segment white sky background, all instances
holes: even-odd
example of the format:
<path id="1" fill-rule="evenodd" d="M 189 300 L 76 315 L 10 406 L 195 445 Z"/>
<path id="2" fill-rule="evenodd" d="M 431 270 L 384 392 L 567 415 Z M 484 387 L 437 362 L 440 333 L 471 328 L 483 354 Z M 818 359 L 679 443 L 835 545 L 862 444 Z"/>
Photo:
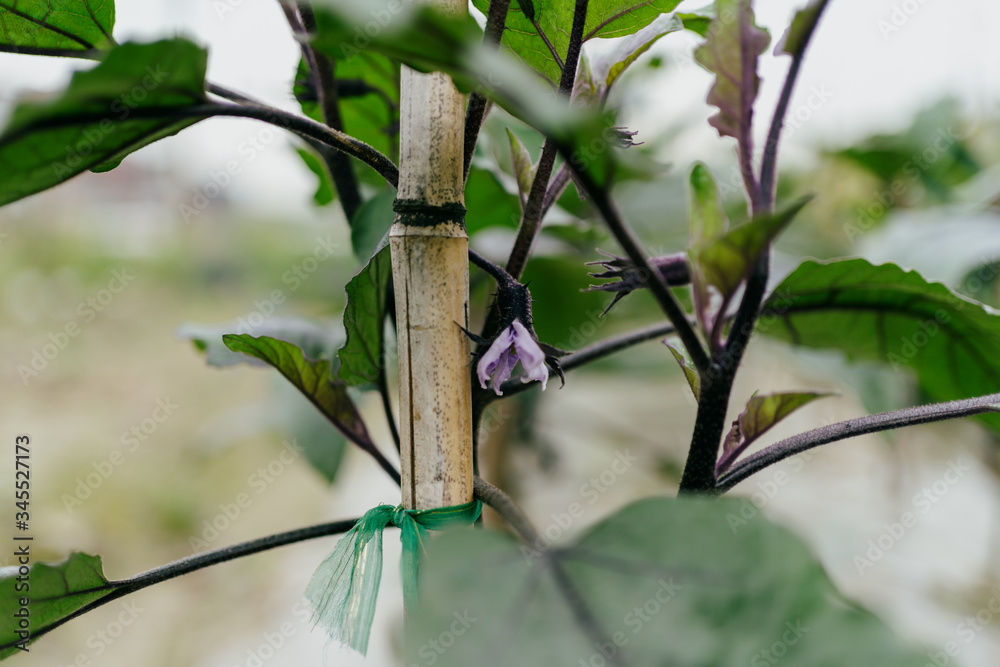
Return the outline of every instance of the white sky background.
<path id="1" fill-rule="evenodd" d="M 874 131 L 895 131 L 906 127 L 917 110 L 947 95 L 957 97 L 972 116 L 995 114 L 1000 108 L 1000 41 L 994 36 L 1000 24 L 1000 3 L 976 0 L 832 0 L 809 52 L 790 109 L 805 103 L 813 86 L 831 92 L 832 97 L 782 145 L 785 162 L 808 155 L 810 148 L 823 145 L 844 145 Z M 209 79 L 253 95 L 294 111 L 289 82 L 299 55 L 275 0 L 145 0 L 118 3 L 117 39 L 151 40 L 180 33 L 210 46 Z M 677 154 L 661 157 L 681 165 L 695 159 L 730 159 L 734 142 L 722 139 L 703 121 L 714 111 L 703 102 L 712 78 L 704 71 L 682 62 L 700 38 L 690 33 L 667 35 L 656 47 L 674 66 L 668 68 L 658 84 L 642 92 L 623 119 L 648 137 L 662 127 L 675 124 L 685 129 Z M 218 170 L 238 155 L 237 146 L 263 128 L 253 120 L 211 119 L 127 158 L 162 167 L 181 175 L 183 186 L 190 189 L 205 182 L 211 170 Z M 236 205 L 257 211 L 309 216 L 313 178 L 287 146 L 291 139 L 283 134 L 248 165 L 226 193 Z M 28 90 L 51 91 L 65 84 L 77 61 L 0 54 L 0 115 L 6 116 L 15 97 Z M 767 55 L 761 66 L 763 85 L 756 118 L 758 135 L 765 132 L 789 58 Z M 762 0 L 756 3 L 759 23 L 769 28 L 776 43 L 792 14 L 805 0 Z M 896 8 L 895 18 L 906 17 L 899 29 L 885 34 L 878 22 L 890 25 Z M 685 1 L 679 9 L 698 9 L 705 1 Z"/>

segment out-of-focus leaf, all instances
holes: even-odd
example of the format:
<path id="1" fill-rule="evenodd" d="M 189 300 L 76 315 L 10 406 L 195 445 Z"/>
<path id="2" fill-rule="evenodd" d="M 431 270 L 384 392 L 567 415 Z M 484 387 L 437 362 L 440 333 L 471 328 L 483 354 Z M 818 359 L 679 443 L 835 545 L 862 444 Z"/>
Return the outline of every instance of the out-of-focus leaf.
<path id="1" fill-rule="evenodd" d="M 535 176 L 536 167 L 533 163 L 531 156 L 524 144 L 509 128 L 507 132 L 511 151 L 513 168 L 517 183 L 522 205 L 524 207 Z"/>
<path id="2" fill-rule="evenodd" d="M 692 391 L 696 401 L 700 400 L 700 377 L 693 365 L 683 352 L 668 342 L 665 343 L 681 369 Z"/>
<path id="3" fill-rule="evenodd" d="M 224 336 L 223 341 L 233 352 L 240 352 L 261 359 L 275 368 L 304 395 L 346 436 L 364 449 L 376 452 L 376 448 L 357 409 L 347 392 L 347 385 L 341 381 L 335 381 L 330 372 L 330 361 L 325 359 L 315 361 L 306 358 L 301 349 L 293 344 L 264 336 L 256 337 L 246 334 Z"/>
<path id="4" fill-rule="evenodd" d="M 388 290 L 392 277 L 389 247 L 386 246 L 373 256 L 364 269 L 347 284 L 347 304 L 344 315 L 344 326 L 347 333 L 346 342 L 337 354 L 342 362 L 338 375 L 341 380 L 351 386 L 373 385 L 384 370 L 382 356 L 385 321 L 388 307 L 392 307 L 387 298 Z"/>
<path id="5" fill-rule="evenodd" d="M 278 425 L 283 434 L 290 436 L 314 470 L 328 483 L 333 483 L 339 470 L 347 445 L 347 441 L 341 432 L 331 426 L 328 420 L 321 414 L 289 383 L 279 380 L 274 401 L 268 406 L 274 411 Z"/>
<path id="6" fill-rule="evenodd" d="M 697 13 L 685 13 L 679 12 L 675 15 L 682 21 L 684 28 L 699 35 L 703 38 L 707 36 L 713 16 L 703 12 Z M 714 14 L 714 8 L 711 13 Z"/>
<path id="7" fill-rule="evenodd" d="M 823 263 L 809 261 L 802 264 L 778 286 L 764 304 L 758 331 L 803 346 L 842 350 L 850 359 L 879 361 L 888 364 L 894 372 L 914 371 L 922 389 L 932 400 L 943 401 L 974 397 L 996 392 L 1000 386 L 1000 313 L 959 295 L 939 283 L 929 283 L 919 274 L 891 264 L 874 265 L 861 258 Z M 995 431 L 1000 433 L 1000 415 L 991 414 L 978 417 Z"/>
<path id="8" fill-rule="evenodd" d="M 771 394 L 760 396 L 755 394 L 748 402 L 744 410 L 733 424 L 724 441 L 722 452 L 716 467 L 716 473 L 720 474 L 729 468 L 736 459 L 746 448 L 767 431 L 798 408 L 819 398 L 830 396 L 830 392 L 789 392 Z"/>
<path id="9" fill-rule="evenodd" d="M 113 0 L 56 0 L 36 1 L 0 0 L 0 51 L 37 55 L 63 56 L 80 54 L 107 49 L 116 44 L 112 34 L 115 21 L 115 6 Z"/>
<path id="10" fill-rule="evenodd" d="M 400 68 L 399 63 L 371 49 L 365 49 L 349 58 L 334 61 L 334 71 L 338 89 L 338 102 L 343 130 L 348 134 L 363 141 L 395 161 L 398 157 L 399 89 Z M 317 121 L 323 122 L 323 115 L 318 104 L 317 94 L 312 85 L 308 68 L 304 61 L 300 60 L 293 91 L 305 114 Z M 384 179 L 371 169 L 358 164 L 359 179 L 379 187 L 384 186 Z"/>
<path id="11" fill-rule="evenodd" d="M 297 149 L 296 151 L 308 168 L 318 179 L 317 189 L 313 197 L 314 202 L 320 206 L 325 206 L 331 203 L 335 198 L 335 191 L 330 177 L 323 162 L 313 153 L 304 149 Z"/>
<path id="12" fill-rule="evenodd" d="M 607 38 L 630 35 L 645 27 L 660 15 L 672 11 L 680 0 L 592 0 L 588 5 L 584 34 L 584 40 L 596 37 Z M 556 58 L 529 18 L 524 4 L 516 5 L 512 3 L 507 19 L 502 43 L 526 65 L 536 71 L 553 86 L 558 85 L 562 73 Z M 566 57 L 575 6 L 574 0 L 539 0 L 528 5 L 533 8 L 533 18 L 557 54 L 560 61 Z M 473 4 L 485 14 L 488 10 L 489 0 L 473 0 Z"/>
<path id="13" fill-rule="evenodd" d="M 773 646 L 781 645 L 783 665 L 878 665 L 882 667 L 913 667 L 927 657 L 904 644 L 876 616 L 841 598 L 820 564 L 799 537 L 759 516 L 750 521 L 740 517 L 741 501 L 734 499 L 652 498 L 633 503 L 589 530 L 572 545 L 550 545 L 545 537 L 541 543 L 519 547 L 510 537 L 489 531 L 451 531 L 432 541 L 422 571 L 421 589 L 434 593 L 420 596 L 420 606 L 408 616 L 406 627 L 407 662 L 418 663 L 433 655 L 437 667 L 540 665 L 559 667 L 606 664 L 743 666 L 767 663 Z M 439 637 L 455 637 L 445 651 Z"/>
<path id="14" fill-rule="evenodd" d="M 312 42 L 315 47 L 339 62 L 350 62 L 369 49 L 423 71 L 441 70 L 452 75 L 461 68 L 461 55 L 482 36 L 482 32 L 470 17 L 464 18 L 448 14 L 432 6 L 383 0 L 369 0 L 363 4 L 349 0 L 326 0 L 316 7 L 316 31 Z"/>
<path id="15" fill-rule="evenodd" d="M 495 173 L 485 169 L 476 168 L 475 162 L 466 183 L 465 204 L 467 209 L 466 224 L 470 237 L 481 230 L 491 227 L 506 227 L 516 229 L 521 217 L 517 197 L 506 190 Z"/>
<path id="16" fill-rule="evenodd" d="M 54 99 L 42 102 L 24 102 L 17 107 L 0 138 L 0 206 L 52 187 L 86 170 L 114 164 L 131 152 L 193 124 L 205 117 L 178 118 L 176 111 L 205 102 L 206 51 L 182 38 L 148 44 L 126 43 L 111 50 L 102 62 L 92 69 L 76 73 L 65 91 Z"/>
<path id="17" fill-rule="evenodd" d="M 581 269 L 581 260 L 565 256 L 535 256 L 529 260 L 522 279 L 525 284 L 530 284 L 531 290 L 534 328 L 540 340 L 557 348 L 568 350 L 578 349 L 608 335 L 602 330 L 610 324 L 608 318 L 602 318 L 604 296 L 597 292 L 583 292 L 590 282 L 586 272 Z"/>
<path id="18" fill-rule="evenodd" d="M 68 558 L 57 564 L 37 563 L 21 571 L 18 566 L 0 568 L 0 660 L 26 651 L 31 639 L 88 604 L 114 592 L 118 587 L 104 576 L 100 557 L 73 552 Z M 19 546 L 29 549 L 30 542 L 15 543 L 15 555 Z M 22 605 L 22 598 L 29 604 Z M 22 619 L 27 627 L 21 627 Z"/>
<path id="19" fill-rule="evenodd" d="M 702 251 L 728 230 L 729 222 L 721 202 L 715 180 L 707 166 L 699 162 L 692 169 L 689 180 L 690 200 L 690 238 L 689 263 L 691 271 L 692 293 L 696 316 L 704 332 L 709 333 L 712 327 L 708 313 L 711 297 L 706 279 L 700 267 L 699 257 Z"/>
<path id="20" fill-rule="evenodd" d="M 953 190 L 980 172 L 981 167 L 970 145 L 970 134 L 960 118 L 955 100 L 945 100 L 918 113 L 910 127 L 904 132 L 892 135 L 875 135 L 858 144 L 832 154 L 860 167 L 881 180 L 880 190 L 873 192 L 875 201 L 867 203 L 868 216 L 879 219 L 886 210 L 898 207 L 914 207 L 924 202 L 945 203 L 953 200 Z"/>
<path id="21" fill-rule="evenodd" d="M 766 49 L 770 40 L 768 33 L 755 25 L 751 0 L 716 0 L 717 14 L 704 44 L 694 51 L 695 60 L 715 75 L 715 82 L 709 92 L 707 103 L 719 107 L 719 113 L 709 118 L 709 123 L 719 131 L 720 136 L 732 136 L 738 140 L 744 150 L 748 150 L 752 129 L 753 106 L 758 90 L 757 59 Z"/>
<path id="22" fill-rule="evenodd" d="M 327 0 L 317 11 L 317 30 L 313 45 L 337 60 L 348 60 L 369 49 L 421 71 L 440 71 L 449 75 L 461 91 L 478 90 L 488 95 L 506 110 L 557 142 L 579 167 L 585 167 L 599 186 L 609 185 L 614 172 L 614 155 L 603 136 L 614 123 L 612 114 L 599 115 L 572 107 L 551 88 L 544 85 L 533 72 L 496 50 L 482 46 L 482 32 L 471 17 L 463 18 L 446 14 L 429 5 L 411 6 L 394 1 L 378 0 L 361 4 L 347 0 Z M 676 0 L 655 0 L 641 4 L 641 13 L 662 2 L 673 5 Z M 616 19 L 600 30 L 616 30 L 621 26 Z M 656 18 L 654 13 L 637 28 Z M 601 150 L 590 149 L 598 144 Z"/>
<path id="23" fill-rule="evenodd" d="M 187 323 L 180 327 L 176 334 L 178 338 L 191 340 L 197 350 L 205 352 L 207 365 L 218 367 L 226 367 L 242 363 L 261 366 L 267 364 L 260 359 L 230 350 L 222 341 L 225 334 L 249 334 L 274 338 L 294 345 L 302 349 L 305 356 L 315 359 L 332 357 L 340 338 L 331 328 L 306 319 L 275 317 L 264 317 L 260 315 L 262 321 L 257 324 L 252 323 L 253 315 L 220 325 L 207 325 Z M 335 360 L 334 374 L 339 362 Z"/>
<path id="24" fill-rule="evenodd" d="M 728 219 L 722 205 L 715 180 L 707 166 L 698 161 L 693 167 L 689 178 L 690 192 L 690 223 L 691 247 L 700 250 L 719 237 L 727 232 L 729 224 Z"/>
<path id="25" fill-rule="evenodd" d="M 366 262 L 370 259 L 391 226 L 394 219 L 393 203 L 395 198 L 395 191 L 384 189 L 366 202 L 359 208 L 351 222 L 351 241 L 354 254 L 361 262 Z"/>

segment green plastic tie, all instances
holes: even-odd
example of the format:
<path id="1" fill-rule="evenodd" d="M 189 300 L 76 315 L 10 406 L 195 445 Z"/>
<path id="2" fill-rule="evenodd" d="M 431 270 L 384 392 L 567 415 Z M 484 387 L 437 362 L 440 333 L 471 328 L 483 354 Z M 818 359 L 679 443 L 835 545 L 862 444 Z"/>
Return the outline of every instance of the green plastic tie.
<path id="1" fill-rule="evenodd" d="M 467 504 L 427 510 L 406 510 L 402 506 L 380 505 L 369 511 L 341 538 L 334 550 L 316 570 L 304 595 L 314 610 L 314 622 L 326 630 L 330 637 L 363 654 L 367 649 L 381 577 L 383 556 L 382 533 L 386 526 L 391 524 L 401 529 L 402 554 L 400 563 L 405 607 L 411 610 L 417 606 L 419 563 L 429 537 L 428 530 L 440 530 L 457 525 L 470 525 L 480 516 L 482 502 L 475 500 Z"/>

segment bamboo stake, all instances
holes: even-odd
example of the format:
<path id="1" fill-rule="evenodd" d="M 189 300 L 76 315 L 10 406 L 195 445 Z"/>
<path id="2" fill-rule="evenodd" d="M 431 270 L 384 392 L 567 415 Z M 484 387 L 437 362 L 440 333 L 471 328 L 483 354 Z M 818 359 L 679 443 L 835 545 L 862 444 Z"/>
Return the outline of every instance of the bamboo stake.
<path id="1" fill-rule="evenodd" d="M 400 176 L 390 241 L 394 279 L 399 353 L 401 445 L 403 505 L 409 509 L 428 509 L 467 503 L 473 499 L 471 393 L 468 340 L 459 325 L 468 327 L 469 276 L 468 269 L 468 239 L 464 224 L 463 183 L 464 99 L 447 76 L 440 73 L 422 74 L 403 66 L 401 81 L 400 142 Z M 466 0 L 433 0 L 445 12 L 467 13 Z"/>

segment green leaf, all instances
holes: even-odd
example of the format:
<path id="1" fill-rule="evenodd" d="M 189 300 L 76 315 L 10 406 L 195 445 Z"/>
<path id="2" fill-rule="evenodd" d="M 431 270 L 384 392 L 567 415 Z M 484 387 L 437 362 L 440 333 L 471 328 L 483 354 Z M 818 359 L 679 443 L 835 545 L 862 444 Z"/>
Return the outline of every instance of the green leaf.
<path id="1" fill-rule="evenodd" d="M 807 43 L 807 39 L 818 19 L 823 3 L 819 0 L 811 0 L 807 6 L 796 12 L 788 28 L 780 41 L 780 52 L 795 57 L 800 57 Z"/>
<path id="2" fill-rule="evenodd" d="M 223 343 L 223 335 L 248 333 L 259 336 L 266 336 L 290 343 L 302 349 L 306 357 L 313 358 L 330 358 L 342 339 L 329 327 L 310 320 L 271 316 L 263 319 L 261 323 L 252 326 L 248 320 L 253 320 L 252 314 L 247 318 L 241 318 L 224 324 L 212 325 L 185 323 L 175 332 L 178 338 L 190 340 L 198 351 L 206 353 L 205 361 L 210 366 L 222 368 L 238 364 L 262 366 L 267 364 L 257 358 L 234 352 Z"/>
<path id="3" fill-rule="evenodd" d="M 316 8 L 316 34 L 312 41 L 313 46 L 341 63 L 357 64 L 355 59 L 363 57 L 364 52 L 370 48 L 387 57 L 403 62 L 421 71 L 432 71 L 440 69 L 452 75 L 454 69 L 461 69 L 461 54 L 483 37 L 482 33 L 471 17 L 462 18 L 448 14 L 432 6 L 421 6 L 397 1 L 375 0 L 359 3 L 349 0 L 327 0 Z"/>
<path id="4" fill-rule="evenodd" d="M 313 197 L 315 203 L 320 206 L 325 206 L 331 203 L 335 198 L 335 193 L 332 182 L 325 165 L 322 160 L 309 150 L 301 149 L 296 149 L 296 151 L 307 167 L 318 179 L 317 189 Z"/>
<path id="5" fill-rule="evenodd" d="M 223 336 L 224 343 L 234 352 L 240 352 L 262 360 L 275 368 L 319 409 L 330 422 L 347 437 L 366 450 L 377 451 L 358 411 L 347 392 L 347 385 L 343 382 L 334 380 L 330 371 L 330 361 L 324 359 L 316 361 L 307 359 L 300 348 L 293 344 L 264 336 L 256 337 L 247 334 L 231 335 Z"/>
<path id="6" fill-rule="evenodd" d="M 521 140 L 508 127 L 507 132 L 510 145 L 514 173 L 516 178 L 522 206 L 525 205 L 535 177 L 536 166 L 533 162 L 530 154 Z"/>
<path id="7" fill-rule="evenodd" d="M 812 197 L 804 197 L 774 213 L 759 216 L 744 224 L 729 231 L 706 245 L 697 255 L 697 273 L 703 282 L 701 289 L 715 288 L 722 297 L 722 303 L 718 310 L 720 316 L 725 313 L 729 301 L 740 285 L 745 281 L 761 254 Z"/>
<path id="8" fill-rule="evenodd" d="M 396 162 L 398 156 L 399 94 L 400 66 L 398 62 L 370 49 L 364 49 L 353 57 L 335 62 L 335 76 L 338 88 L 337 95 L 343 129 L 346 133 L 366 143 Z M 308 68 L 304 60 L 300 60 L 293 91 L 305 114 L 322 123 L 323 115 L 317 101 L 317 93 L 312 87 Z M 384 186 L 384 179 L 371 169 L 359 164 L 358 177 L 378 187 Z"/>
<path id="9" fill-rule="evenodd" d="M 51 628 L 65 618 L 89 604 L 114 592 L 118 587 L 104 576 L 100 557 L 75 552 L 58 564 L 38 563 L 31 565 L 26 574 L 21 573 L 18 566 L 0 568 L 0 660 L 22 652 L 18 642 L 24 641 L 25 648 L 29 641 L 21 632 L 22 598 L 28 602 L 28 631 L 32 638 Z M 29 546 L 29 542 L 15 543 L 15 551 L 19 545 Z"/>
<path id="10" fill-rule="evenodd" d="M 115 21 L 115 6 L 113 0 L 56 0 L 36 1 L 0 0 L 0 51 L 38 55 L 61 56 L 80 55 L 111 48 L 115 43 L 112 33 Z"/>
<path id="11" fill-rule="evenodd" d="M 662 14 L 644 28 L 622 40 L 618 48 L 604 56 L 595 57 L 592 67 L 594 74 L 603 84 L 604 91 L 609 90 L 629 66 L 645 53 L 663 36 L 683 29 L 683 22 L 674 14 Z"/>
<path id="12" fill-rule="evenodd" d="M 600 115 L 572 106 L 551 87 L 544 84 L 534 72 L 494 49 L 483 46 L 481 30 L 471 17 L 462 18 L 445 14 L 431 6 L 413 6 L 393 0 L 374 0 L 368 3 L 358 3 L 347 0 L 327 0 L 322 8 L 317 8 L 317 30 L 313 46 L 341 62 L 360 57 L 368 49 L 421 71 L 439 71 L 449 75 L 462 92 L 476 90 L 490 96 L 498 105 L 557 142 L 561 150 L 570 155 L 578 166 L 585 167 L 599 186 L 607 186 L 614 173 L 614 151 L 607 150 L 606 132 L 615 124 L 611 113 Z M 643 3 L 634 13 L 643 16 L 655 5 L 675 5 L 676 0 L 656 0 Z M 611 22 L 603 30 L 619 29 L 633 13 L 626 12 L 623 17 Z M 658 10 L 634 28 L 638 29 L 658 16 Z"/>
<path id="13" fill-rule="evenodd" d="M 705 43 L 694 51 L 695 60 L 716 75 L 715 82 L 709 92 L 707 102 L 718 107 L 720 111 L 709 119 L 709 123 L 718 130 L 720 136 L 731 136 L 740 141 L 741 146 L 751 141 L 753 105 L 758 91 L 757 59 L 766 49 L 770 40 L 768 33 L 755 25 L 751 0 L 717 0 L 716 7 L 718 18 L 714 19 Z"/>
<path id="14" fill-rule="evenodd" d="M 583 39 L 621 37 L 632 34 L 647 26 L 660 15 L 671 11 L 679 4 L 679 0 L 592 0 L 588 5 Z M 512 4 L 508 14 L 502 44 L 524 64 L 538 72 L 553 86 L 557 86 L 561 77 L 561 68 L 544 40 L 526 14 L 525 5 L 516 6 Z M 533 8 L 534 19 L 561 61 L 566 57 L 575 6 L 574 0 L 539 0 L 527 5 Z M 488 10 L 489 0 L 473 0 L 473 4 L 485 14 Z"/>
<path id="15" fill-rule="evenodd" d="M 684 28 L 699 35 L 703 38 L 707 36 L 713 17 L 699 13 L 679 13 L 675 14 L 682 22 Z"/>
<path id="16" fill-rule="evenodd" d="M 691 247 L 699 251 L 728 231 L 729 222 L 720 199 L 716 182 L 707 166 L 698 161 L 692 169 L 689 179 L 691 197 L 690 222 Z"/>
<path id="17" fill-rule="evenodd" d="M 716 474 L 726 471 L 742 452 L 759 437 L 798 408 L 817 399 L 832 395 L 830 392 L 788 392 L 759 396 L 755 393 L 740 414 L 724 440 L 722 454 L 716 467 Z"/>
<path id="18" fill-rule="evenodd" d="M 694 368 L 692 363 L 682 351 L 669 343 L 665 343 L 681 369 L 691 389 L 696 402 L 700 399 L 700 377 L 696 369 Z"/>
<path id="19" fill-rule="evenodd" d="M 496 173 L 486 169 L 478 168 L 475 161 L 466 184 L 465 203 L 467 209 L 466 220 L 467 229 L 470 237 L 477 232 L 490 227 L 505 227 L 516 229 L 521 218 L 518 197 L 506 190 Z"/>
<path id="20" fill-rule="evenodd" d="M 327 419 L 308 402 L 290 383 L 279 381 L 273 396 L 273 402 L 269 401 L 268 409 L 273 411 L 274 419 L 273 423 L 285 434 L 291 437 L 313 469 L 328 483 L 333 483 L 339 470 L 348 442 L 341 432 L 331 427 Z"/>
<path id="21" fill-rule="evenodd" d="M 57 99 L 41 102 L 24 102 L 15 109 L 6 129 L 0 136 L 0 205 L 6 204 L 51 187 L 83 171 L 116 162 L 135 150 L 197 122 L 205 117 L 178 119 L 174 112 L 206 101 L 204 80 L 207 54 L 204 50 L 182 38 L 147 44 L 124 44 L 111 50 L 102 62 L 92 69 L 76 73 L 65 91 Z"/>
<path id="22" fill-rule="evenodd" d="M 691 271 L 692 297 L 695 313 L 702 330 L 707 336 L 711 334 L 712 326 L 709 312 L 711 297 L 706 280 L 701 270 L 698 258 L 703 250 L 728 230 L 729 222 L 721 202 L 715 180 L 707 166 L 699 162 L 694 165 L 689 178 L 690 200 L 690 237 L 689 266 Z"/>
<path id="23" fill-rule="evenodd" d="M 908 647 L 872 614 L 841 598 L 808 546 L 788 531 L 759 516 L 748 522 L 739 515 L 744 502 L 736 499 L 652 498 L 633 503 L 592 528 L 572 545 L 552 546 L 544 536 L 539 544 L 519 547 L 510 537 L 489 531 L 452 531 L 433 539 L 421 571 L 423 591 L 418 609 L 407 616 L 406 647 L 408 662 L 423 664 L 434 655 L 437 667 L 540 665 L 559 667 L 606 664 L 743 666 L 767 663 L 771 647 L 781 644 L 783 665 L 871 665 L 905 667 L 922 664 L 926 656 Z M 440 637 L 451 637 L 447 650 L 440 650 Z"/>
<path id="24" fill-rule="evenodd" d="M 352 248 L 355 255 L 361 262 L 367 262 L 372 256 L 388 232 L 394 220 L 393 204 L 395 200 L 395 191 L 384 189 L 361 205 L 350 223 Z"/>
<path id="25" fill-rule="evenodd" d="M 919 274 L 891 264 L 874 265 L 860 258 L 823 263 L 811 261 L 803 263 L 777 287 L 764 304 L 758 331 L 799 345 L 842 350 L 852 360 L 877 360 L 889 365 L 894 372 L 914 372 L 923 391 L 935 402 L 974 397 L 996 392 L 1000 386 L 1000 313 L 961 296 L 941 284 L 928 282 Z M 1000 432 L 1000 415 L 986 415 L 979 417 L 995 431 Z"/>
<path id="26" fill-rule="evenodd" d="M 346 342 L 338 353 L 341 363 L 339 378 L 351 386 L 373 384 L 384 371 L 382 356 L 382 350 L 385 344 L 384 332 L 387 309 L 393 305 L 388 302 L 387 293 L 392 278 L 390 253 L 387 245 L 373 256 L 365 268 L 346 285 L 347 303 L 344 315 L 344 324 L 347 335 Z"/>

